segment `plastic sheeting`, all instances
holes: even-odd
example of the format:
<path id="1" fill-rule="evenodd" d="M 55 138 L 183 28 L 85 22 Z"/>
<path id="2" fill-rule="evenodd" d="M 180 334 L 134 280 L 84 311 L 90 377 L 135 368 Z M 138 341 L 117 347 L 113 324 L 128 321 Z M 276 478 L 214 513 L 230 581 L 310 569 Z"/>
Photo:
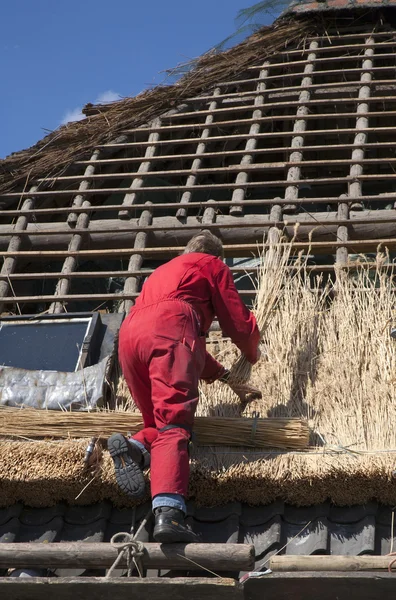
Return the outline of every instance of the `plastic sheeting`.
<path id="1" fill-rule="evenodd" d="M 85 411 L 96 408 L 102 402 L 106 371 L 111 357 L 107 356 L 97 364 L 75 372 L 68 372 L 33 370 L 27 370 L 19 368 L 0 366 L 0 405 L 17 407 L 27 406 L 38 409 Z"/>

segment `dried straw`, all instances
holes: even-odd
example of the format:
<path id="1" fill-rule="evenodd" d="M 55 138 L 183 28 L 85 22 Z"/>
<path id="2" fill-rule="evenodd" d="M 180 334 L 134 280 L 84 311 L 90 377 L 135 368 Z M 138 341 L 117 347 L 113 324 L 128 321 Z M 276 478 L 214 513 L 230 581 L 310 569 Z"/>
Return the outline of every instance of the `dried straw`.
<path id="1" fill-rule="evenodd" d="M 37 410 L 28 408 L 22 409 L 7 407 L 0 407 L 0 436 L 23 436 L 29 438 L 81 438 L 93 436 L 106 438 L 116 431 L 126 434 L 129 431 L 134 434 L 143 428 L 141 415 L 120 411 L 104 411 L 82 413 L 72 412 Z M 300 419 L 273 418 L 269 419 L 198 417 L 194 428 L 197 444 L 204 446 L 242 446 L 260 448 L 305 449 L 309 445 L 309 431 L 307 422 Z"/>
<path id="2" fill-rule="evenodd" d="M 388 335 L 391 324 L 396 324 L 396 296 L 393 286 L 393 271 L 380 268 L 388 261 L 386 256 L 378 255 L 378 271 L 368 271 L 363 264 L 354 273 L 338 273 L 335 290 L 319 278 L 312 280 L 303 268 L 298 277 L 286 278 L 282 296 L 263 335 L 264 357 L 253 367 L 251 382 L 262 390 L 263 398 L 247 407 L 245 415 L 251 416 L 255 410 L 263 416 L 308 419 L 317 448 L 307 452 L 255 451 L 233 447 L 196 447 L 190 482 L 190 497 L 207 506 L 237 501 L 261 505 L 279 499 L 298 505 L 311 505 L 329 500 L 340 505 L 366 503 L 373 499 L 391 505 L 396 505 L 396 486 L 393 474 L 396 463 L 396 342 Z M 20 501 L 36 505 L 62 501 L 73 502 L 90 479 L 83 476 L 82 465 L 86 444 L 85 440 L 76 442 L 0 442 L 0 501 L 2 505 Z M 239 418 L 240 408 L 237 397 L 224 384 L 202 385 L 198 414 Z M 128 502 L 117 489 L 110 457 L 105 451 L 100 474 L 77 501 L 83 504 L 108 499 L 119 504 Z M 235 361 L 235 348 L 230 344 L 218 341 L 209 345 L 224 365 L 229 366 Z"/>
<path id="3" fill-rule="evenodd" d="M 263 248 L 260 258 L 260 265 L 258 273 L 258 285 L 253 312 L 254 311 L 261 337 L 263 335 L 269 323 L 275 308 L 281 299 L 282 291 L 285 287 L 285 279 L 290 276 L 288 270 L 286 269 L 292 248 L 292 242 L 286 243 L 281 240 L 277 242 L 271 242 Z M 245 356 L 241 355 L 231 368 L 230 376 L 230 380 L 239 383 L 245 383 L 250 379 L 252 366 Z"/>

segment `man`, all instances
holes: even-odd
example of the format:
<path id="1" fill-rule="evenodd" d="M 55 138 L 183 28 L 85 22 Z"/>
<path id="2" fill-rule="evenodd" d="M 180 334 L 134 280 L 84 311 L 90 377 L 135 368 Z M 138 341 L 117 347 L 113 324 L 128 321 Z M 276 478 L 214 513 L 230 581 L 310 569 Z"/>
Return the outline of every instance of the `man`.
<path id="1" fill-rule="evenodd" d="M 188 448 L 193 426 L 194 415 L 198 401 L 198 383 L 201 378 L 209 383 L 219 380 L 227 381 L 228 371 L 205 350 L 205 336 L 216 314 L 223 332 L 233 341 L 253 365 L 259 358 L 259 333 L 254 315 L 246 308 L 237 291 L 229 268 L 224 263 L 222 242 L 206 230 L 193 237 L 187 245 L 183 254 L 156 269 L 145 283 L 135 305 L 121 327 L 119 341 L 119 360 L 131 394 L 143 417 L 144 429 L 128 440 L 120 434 L 112 435 L 107 444 L 114 462 L 117 481 L 122 490 L 133 498 L 141 498 L 145 492 L 143 469 L 151 464 L 151 489 L 155 519 L 154 538 L 157 542 L 191 542 L 199 539 L 184 522 L 186 512 L 185 499 L 187 494 L 189 475 L 189 461 Z M 258 392 L 250 388 L 238 388 L 230 384 L 244 401 L 248 392 Z"/>

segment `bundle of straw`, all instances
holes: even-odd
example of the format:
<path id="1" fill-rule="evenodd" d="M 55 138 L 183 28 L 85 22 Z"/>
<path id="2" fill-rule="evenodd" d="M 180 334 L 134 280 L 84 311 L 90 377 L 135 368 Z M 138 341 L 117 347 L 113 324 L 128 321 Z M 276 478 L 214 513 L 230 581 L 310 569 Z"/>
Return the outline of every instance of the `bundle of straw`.
<path id="1" fill-rule="evenodd" d="M 39 410 L 28 408 L 23 409 L 7 407 L 0 407 L 0 436 L 10 437 L 22 437 L 30 439 L 45 438 L 85 438 L 93 436 L 107 438 L 114 432 L 135 433 L 143 428 L 141 414 L 118 411 L 102 411 L 82 413 L 74 412 Z M 306 420 L 289 418 L 273 418 L 263 419 L 241 418 L 197 417 L 194 428 L 199 446 L 240 446 L 260 448 L 301 449 L 307 448 L 309 441 L 309 429 Z"/>
<path id="2" fill-rule="evenodd" d="M 283 243 L 281 239 L 280 241 L 272 242 L 265 246 L 263 252 L 260 257 L 260 266 L 258 274 L 258 283 L 256 296 L 253 311 L 256 317 L 257 323 L 261 337 L 267 328 L 275 308 L 282 296 L 282 290 L 288 273 L 287 266 L 292 247 L 292 243 Z M 252 366 L 244 355 L 241 355 L 231 368 L 230 375 L 230 383 L 234 382 L 239 384 L 245 383 L 250 379 Z"/>

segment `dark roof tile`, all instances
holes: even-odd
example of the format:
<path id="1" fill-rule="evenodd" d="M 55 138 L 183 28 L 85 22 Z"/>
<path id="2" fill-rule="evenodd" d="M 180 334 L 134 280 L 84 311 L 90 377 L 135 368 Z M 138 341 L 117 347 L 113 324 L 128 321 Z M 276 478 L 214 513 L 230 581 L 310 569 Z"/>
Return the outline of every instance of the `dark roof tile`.
<path id="1" fill-rule="evenodd" d="M 388 554 L 396 549 L 396 537 L 393 533 L 393 544 L 392 541 L 392 537 L 391 526 L 377 524 L 376 531 L 375 554 L 384 555 Z"/>
<path id="2" fill-rule="evenodd" d="M 261 559 L 263 555 L 267 555 L 273 549 L 279 550 L 281 546 L 281 537 L 282 521 L 280 516 L 278 515 L 270 521 L 260 525 L 246 526 L 241 527 L 239 541 L 243 543 L 254 544 L 256 556 Z"/>
<path id="3" fill-rule="evenodd" d="M 25 507 L 20 514 L 19 519 L 22 524 L 29 526 L 41 526 L 45 524 L 50 523 L 54 518 L 59 517 L 63 517 L 65 512 L 66 507 L 62 503 L 52 507 L 46 508 L 37 508 Z"/>
<path id="4" fill-rule="evenodd" d="M 317 518 L 307 525 L 305 529 L 301 530 L 301 524 L 295 524 L 285 523 L 285 545 L 286 543 L 285 554 L 300 555 L 325 554 L 328 552 L 328 523 L 326 518 Z"/>
<path id="5" fill-rule="evenodd" d="M 97 504 L 88 506 L 72 506 L 68 507 L 65 513 L 65 521 L 66 523 L 78 525 L 92 523 L 100 519 L 109 519 L 112 509 L 110 502 L 102 502 Z"/>
<path id="6" fill-rule="evenodd" d="M 330 507 L 329 519 L 336 523 L 356 523 L 360 521 L 364 518 L 371 515 L 376 515 L 378 508 L 378 504 L 374 502 L 370 502 L 366 504 L 348 507 L 339 507 L 334 505 Z"/>
<path id="7" fill-rule="evenodd" d="M 18 518 L 24 506 L 20 503 L 16 503 L 9 507 L 4 508 L 0 509 L 0 526 L 6 523 L 15 517 Z"/>
<path id="8" fill-rule="evenodd" d="M 278 515 L 283 515 L 284 511 L 284 503 L 280 500 L 269 505 L 263 506 L 255 506 L 243 505 L 242 513 L 241 518 L 241 524 L 248 526 L 253 526 L 260 525 L 266 523 Z"/>
<path id="9" fill-rule="evenodd" d="M 242 505 L 238 502 L 233 503 L 229 503 L 222 506 L 218 506 L 210 508 L 202 507 L 196 508 L 191 512 L 188 511 L 188 514 L 194 517 L 195 520 L 209 522 L 217 522 L 222 521 L 228 518 L 229 516 L 234 515 L 240 516 L 242 512 Z M 192 507 L 190 506 L 190 511 Z"/>
<path id="10" fill-rule="evenodd" d="M 375 517 L 369 516 L 357 523 L 342 524 L 338 523 L 329 523 L 330 537 L 330 554 L 356 555 L 369 554 L 374 554 L 375 550 Z"/>
<path id="11" fill-rule="evenodd" d="M 14 543 L 17 539 L 21 524 L 18 518 L 14 517 L 13 519 L 9 520 L 6 524 L 0 525 L 0 543 Z"/>
<path id="12" fill-rule="evenodd" d="M 100 542 L 104 541 L 105 532 L 107 528 L 107 519 L 99 519 L 91 522 L 77 524 L 65 522 L 58 541 L 67 542 L 81 541 L 92 542 Z"/>
<path id="13" fill-rule="evenodd" d="M 21 543 L 32 542 L 50 543 L 51 542 L 59 541 L 59 536 L 64 524 L 62 516 L 57 516 L 47 523 L 36 523 L 29 525 L 24 524 L 21 527 L 16 541 Z"/>
<path id="14" fill-rule="evenodd" d="M 237 543 L 239 534 L 239 519 L 238 515 L 233 515 L 219 522 L 208 522 L 198 521 L 189 517 L 187 518 L 187 522 L 192 526 L 195 532 L 201 535 L 203 540 L 208 543 Z"/>
<path id="15" fill-rule="evenodd" d="M 289 523 L 303 526 L 304 525 L 316 518 L 327 517 L 329 513 L 330 509 L 330 503 L 323 503 L 318 505 L 307 507 L 297 507 L 289 505 L 285 505 L 284 514 L 284 520 Z"/>

